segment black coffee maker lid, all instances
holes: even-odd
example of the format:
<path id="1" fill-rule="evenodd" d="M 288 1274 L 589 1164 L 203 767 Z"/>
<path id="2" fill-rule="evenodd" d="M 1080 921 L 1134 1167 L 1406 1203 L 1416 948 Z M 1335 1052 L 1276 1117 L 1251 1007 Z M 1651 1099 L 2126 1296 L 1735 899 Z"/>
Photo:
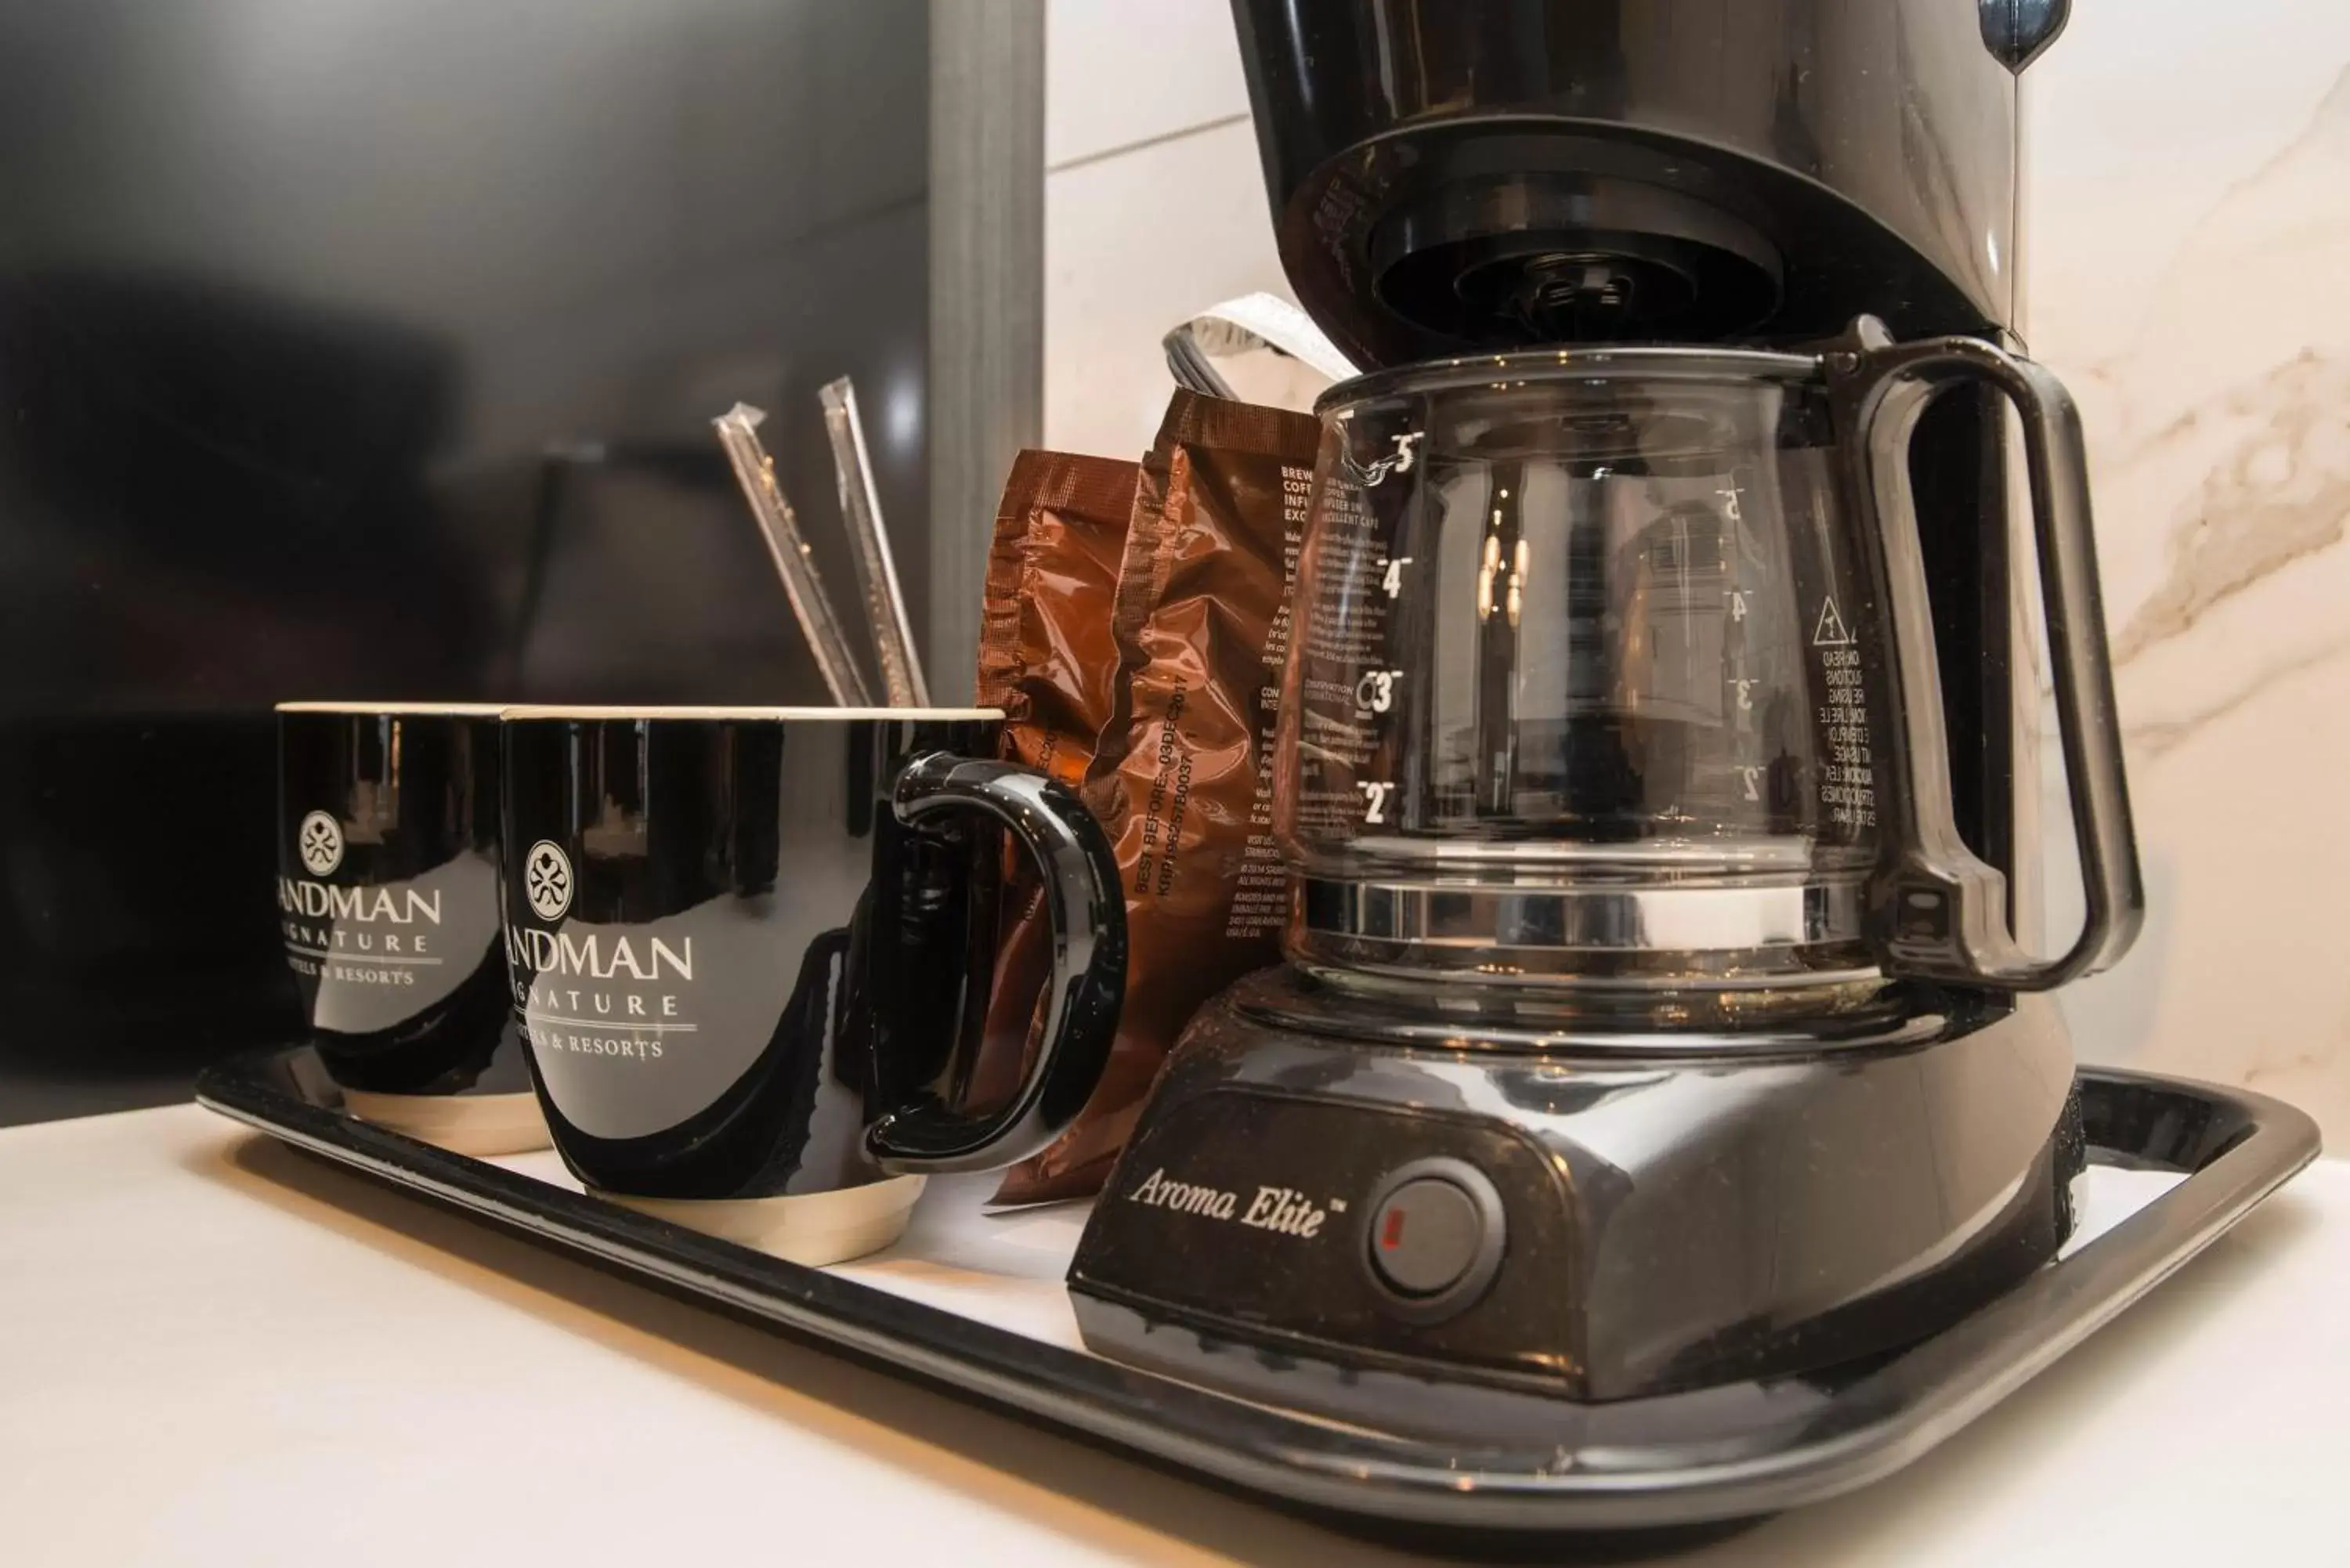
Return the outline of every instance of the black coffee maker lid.
<path id="1" fill-rule="evenodd" d="M 1885 317 L 1898 336 L 1995 330 L 2013 319 L 2016 69 L 2063 25 L 2064 0 L 1885 0 L 1834 7 L 1802 0 L 1459 0 L 1438 7 L 1413 0 L 1233 0 L 1279 250 L 1299 302 L 1340 348 L 1367 368 L 1472 352 L 1575 342 L 1791 342 L 1830 337 L 1858 311 Z"/>

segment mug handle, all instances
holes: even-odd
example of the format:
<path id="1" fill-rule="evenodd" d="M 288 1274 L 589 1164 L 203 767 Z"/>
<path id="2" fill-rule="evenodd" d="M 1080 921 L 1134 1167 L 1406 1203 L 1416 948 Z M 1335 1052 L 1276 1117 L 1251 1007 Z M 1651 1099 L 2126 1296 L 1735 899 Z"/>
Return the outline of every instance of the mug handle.
<path id="1" fill-rule="evenodd" d="M 2112 965 L 2131 947 L 2144 918 L 2144 897 L 2123 760 L 2095 549 L 2082 432 L 2071 397 L 2049 370 L 1978 338 L 1952 336 L 1896 345 L 1881 322 L 1865 316 L 1824 358 L 1833 390 L 1849 420 L 1856 498 L 1875 507 L 1882 545 L 1883 588 L 1891 610 L 1892 701 L 1907 774 L 1888 794 L 1898 858 L 1881 874 L 1872 897 L 1895 972 L 1919 978 L 2040 992 Z M 2085 898 L 2084 928 L 2069 950 L 2053 960 L 2038 960 L 2017 942 L 2007 917 L 2006 877 L 1967 848 L 1956 826 L 1930 606 L 1908 470 L 1908 447 L 1918 416 L 1938 391 L 1967 379 L 1995 387 L 2020 412 L 2061 739 Z"/>
<path id="2" fill-rule="evenodd" d="M 992 1117 L 966 1116 L 933 1101 L 894 1109 L 881 1116 L 866 1132 L 867 1152 L 892 1174 L 984 1170 L 1013 1165 L 1048 1147 L 1089 1099 L 1109 1054 L 1124 992 L 1127 942 L 1124 903 L 1113 853 L 1103 830 L 1073 791 L 1038 773 L 1014 763 L 933 753 L 914 758 L 899 774 L 890 803 L 899 821 L 910 825 L 935 812 L 972 808 L 998 818 L 1024 845 L 1041 867 L 1053 941 L 1053 960 L 1042 1047 L 1014 1099 Z"/>

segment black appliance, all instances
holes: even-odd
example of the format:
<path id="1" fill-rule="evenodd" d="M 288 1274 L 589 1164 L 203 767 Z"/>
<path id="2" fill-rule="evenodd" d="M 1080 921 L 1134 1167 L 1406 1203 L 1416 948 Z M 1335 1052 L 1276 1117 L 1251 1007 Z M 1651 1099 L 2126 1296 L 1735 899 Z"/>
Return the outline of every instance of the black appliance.
<path id="1" fill-rule="evenodd" d="M 1960 1 L 1234 0 L 1283 263 L 1305 308 L 1372 373 L 1330 391 L 1283 708 L 1275 817 L 1295 888 L 1284 965 L 1211 1004 L 1179 1046 L 1092 1218 L 1069 1277 L 1086 1341 L 1100 1353 L 1271 1403 L 1463 1442 L 1557 1428 L 1556 1404 L 1638 1400 L 1855 1366 L 1945 1329 L 2048 1262 L 2070 1231 L 2084 1142 L 2069 1042 L 2047 989 L 2117 959 L 2137 931 L 2141 902 L 2071 406 L 2016 342 L 2017 74 L 2063 25 L 2064 5 Z M 2047 616 L 2090 920 L 2052 961 L 2028 956 L 2038 861 L 2027 625 Z M 2018 598 L 2011 535 L 2039 538 L 2044 604 Z M 2029 472 L 2030 524 L 2009 503 Z"/>

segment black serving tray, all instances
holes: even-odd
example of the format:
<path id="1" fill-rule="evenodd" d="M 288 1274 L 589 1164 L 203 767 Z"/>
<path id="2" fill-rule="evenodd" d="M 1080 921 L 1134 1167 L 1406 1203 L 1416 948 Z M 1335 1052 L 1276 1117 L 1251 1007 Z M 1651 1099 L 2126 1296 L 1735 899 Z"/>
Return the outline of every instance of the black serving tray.
<path id="1" fill-rule="evenodd" d="M 307 1046 L 249 1054 L 209 1070 L 196 1086 L 201 1104 L 288 1142 L 672 1290 L 814 1338 L 1239 1490 L 1358 1527 L 1407 1525 L 1452 1542 L 1574 1532 L 1669 1530 L 1768 1513 L 1848 1490 L 1908 1464 L 2005 1397 L 2191 1258 L 2316 1155 L 2319 1132 L 2308 1116 L 2268 1096 L 2149 1075 L 2094 1069 L 2079 1075 L 2093 1165 L 2181 1172 L 2186 1179 L 1954 1329 L 1865 1366 L 1652 1399 L 1562 1407 L 1557 1442 L 1461 1449 L 1246 1404 L 764 1254 L 361 1122 L 348 1115 Z"/>

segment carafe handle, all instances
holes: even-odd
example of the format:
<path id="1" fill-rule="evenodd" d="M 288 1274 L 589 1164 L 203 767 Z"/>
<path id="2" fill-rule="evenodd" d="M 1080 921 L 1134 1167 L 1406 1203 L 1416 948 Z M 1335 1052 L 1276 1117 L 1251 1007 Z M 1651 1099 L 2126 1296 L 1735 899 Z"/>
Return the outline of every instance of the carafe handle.
<path id="1" fill-rule="evenodd" d="M 2109 966 L 2129 949 L 2143 921 L 2144 898 L 2124 768 L 2095 550 L 2083 438 L 2070 395 L 2047 369 L 1974 337 L 1949 337 L 1895 345 L 1880 322 L 1863 317 L 1846 341 L 1825 356 L 1831 384 L 1850 420 L 1856 495 L 1877 514 L 1894 678 L 1886 685 L 1906 762 L 1888 802 L 1898 857 L 1881 873 L 1872 898 L 1891 971 L 1901 975 L 2018 991 L 2043 991 Z M 2019 945 L 2007 915 L 2006 877 L 1967 848 L 1957 829 L 1926 572 L 1908 477 L 1908 446 L 1918 418 L 1937 392 L 1966 379 L 1995 387 L 2020 412 L 2060 732 L 2086 902 L 2083 928 L 2069 950 L 2051 961 L 2035 957 Z"/>

